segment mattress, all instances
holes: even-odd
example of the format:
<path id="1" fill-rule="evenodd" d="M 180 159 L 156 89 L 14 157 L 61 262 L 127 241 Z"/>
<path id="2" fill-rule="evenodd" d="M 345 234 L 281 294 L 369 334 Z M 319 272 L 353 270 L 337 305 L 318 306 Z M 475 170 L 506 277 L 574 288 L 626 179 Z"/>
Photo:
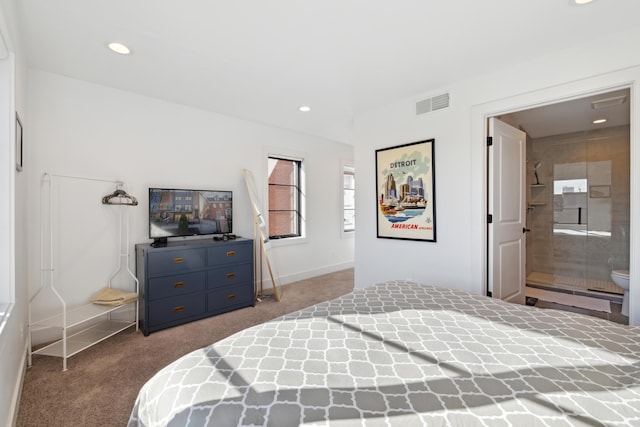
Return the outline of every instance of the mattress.
<path id="1" fill-rule="evenodd" d="M 402 281 L 389 281 L 313 306 L 245 330 L 182 357 L 162 369 L 141 388 L 130 417 L 128 426 L 288 426 L 309 425 L 342 426 L 487 426 L 640 425 L 640 328 L 620 325 L 595 317 L 513 304 L 460 291 Z"/>

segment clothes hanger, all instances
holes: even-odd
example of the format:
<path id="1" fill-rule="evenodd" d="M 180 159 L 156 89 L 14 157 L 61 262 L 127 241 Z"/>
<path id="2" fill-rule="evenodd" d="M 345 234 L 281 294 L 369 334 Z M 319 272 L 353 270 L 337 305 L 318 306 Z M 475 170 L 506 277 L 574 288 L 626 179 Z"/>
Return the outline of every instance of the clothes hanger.
<path id="1" fill-rule="evenodd" d="M 121 205 L 127 205 L 134 206 L 138 205 L 138 201 L 134 196 L 130 195 L 124 190 L 122 189 L 123 183 L 121 182 L 117 182 L 117 189 L 112 193 L 107 195 L 102 198 L 102 204 Z"/>

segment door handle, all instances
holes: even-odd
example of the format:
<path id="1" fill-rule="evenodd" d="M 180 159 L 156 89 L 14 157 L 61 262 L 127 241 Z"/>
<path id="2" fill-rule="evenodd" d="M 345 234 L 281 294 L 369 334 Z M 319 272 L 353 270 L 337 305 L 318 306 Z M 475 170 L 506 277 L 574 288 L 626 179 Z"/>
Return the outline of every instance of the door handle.
<path id="1" fill-rule="evenodd" d="M 523 233 L 530 232 L 531 230 L 525 227 L 523 227 Z"/>

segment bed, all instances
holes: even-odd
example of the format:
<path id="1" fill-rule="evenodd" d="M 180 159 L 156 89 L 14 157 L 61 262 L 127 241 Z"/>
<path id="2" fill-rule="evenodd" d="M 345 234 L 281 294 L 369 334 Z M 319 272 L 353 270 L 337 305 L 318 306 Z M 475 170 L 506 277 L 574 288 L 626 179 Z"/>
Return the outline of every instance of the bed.
<path id="1" fill-rule="evenodd" d="M 522 306 L 458 291 L 402 281 L 388 281 L 247 329 L 212 345 L 185 355 L 161 370 L 140 389 L 128 426 L 295 426 L 299 425 L 364 426 L 487 426 L 640 425 L 640 328 L 618 325 L 605 320 L 572 313 Z"/>

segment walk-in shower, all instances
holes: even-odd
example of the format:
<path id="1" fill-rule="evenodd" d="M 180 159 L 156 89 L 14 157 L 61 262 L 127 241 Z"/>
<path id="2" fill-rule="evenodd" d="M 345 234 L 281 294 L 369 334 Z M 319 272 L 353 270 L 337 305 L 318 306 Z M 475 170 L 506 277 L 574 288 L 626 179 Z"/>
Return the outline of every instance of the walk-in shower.
<path id="1" fill-rule="evenodd" d="M 526 230 L 526 282 L 528 288 L 543 288 L 581 295 L 601 297 L 622 304 L 621 314 L 626 317 L 625 308 L 628 304 L 628 294 L 615 283 L 628 287 L 630 254 L 630 88 L 621 88 L 607 92 L 559 102 L 501 115 L 499 119 L 526 133 Z"/>
<path id="2" fill-rule="evenodd" d="M 611 281 L 611 270 L 628 269 L 629 261 L 630 187 L 630 152 L 629 125 L 623 126 L 529 139 L 527 143 L 527 159 L 530 166 L 527 181 L 529 193 L 527 223 L 531 231 L 527 237 L 527 283 L 581 291 L 588 293 L 622 295 L 624 291 Z"/>

